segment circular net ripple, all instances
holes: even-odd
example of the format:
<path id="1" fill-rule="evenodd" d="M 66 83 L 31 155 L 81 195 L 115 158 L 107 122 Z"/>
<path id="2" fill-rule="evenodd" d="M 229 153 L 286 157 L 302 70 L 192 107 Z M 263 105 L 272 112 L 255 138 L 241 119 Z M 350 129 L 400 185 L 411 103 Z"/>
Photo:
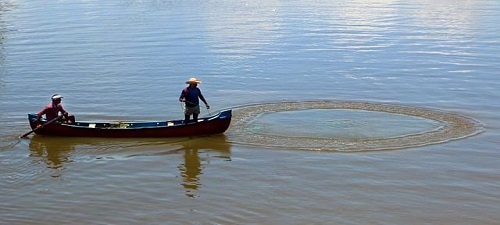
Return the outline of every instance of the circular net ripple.
<path id="1" fill-rule="evenodd" d="M 465 138 L 482 132 L 482 124 L 477 120 L 458 114 L 431 109 L 398 105 L 379 103 L 352 101 L 341 101 L 320 100 L 316 101 L 299 101 L 256 104 L 237 107 L 234 110 L 232 124 L 227 133 L 230 142 L 246 145 L 265 147 L 308 150 L 320 150 L 346 152 L 373 151 L 390 150 L 422 146 L 441 143 L 453 140 Z M 303 110 L 307 109 L 337 109 L 360 110 L 390 113 L 423 118 L 433 120 L 438 122 L 442 125 L 432 130 L 393 137 L 373 138 L 350 138 L 328 137 L 317 135 L 321 137 L 292 137 L 278 134 L 260 133 L 254 132 L 251 127 L 256 118 L 263 113 Z"/>

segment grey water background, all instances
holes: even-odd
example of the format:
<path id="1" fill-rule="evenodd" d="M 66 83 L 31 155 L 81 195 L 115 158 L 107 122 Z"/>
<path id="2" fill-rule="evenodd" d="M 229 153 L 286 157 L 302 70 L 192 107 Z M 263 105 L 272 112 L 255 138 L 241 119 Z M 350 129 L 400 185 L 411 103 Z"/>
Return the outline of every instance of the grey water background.
<path id="1" fill-rule="evenodd" d="M 325 0 L 259 1 L 194 1 L 131 0 L 119 1 L 46 1 L 0 0 L 0 204 L 0 224 L 500 224 L 500 193 L 499 136 L 500 130 L 500 80 L 498 73 L 500 66 L 500 1 L 492 0 L 397 1 L 379 0 L 329 1 Z M 25 114 L 37 111 L 46 104 L 53 93 L 63 94 L 65 107 L 80 120 L 152 120 L 182 118 L 182 108 L 177 100 L 185 80 L 194 76 L 204 80 L 200 86 L 212 108 L 210 113 L 243 105 L 269 102 L 332 99 L 378 102 L 436 109 L 464 115 L 479 120 L 484 126 L 484 132 L 464 139 L 416 148 L 380 152 L 340 153 L 243 146 L 231 142 L 231 132 L 222 136 L 197 138 L 121 140 L 73 138 L 18 137 L 29 130 Z M 329 120 L 329 113 L 315 113 L 312 119 L 303 113 L 291 114 L 310 132 L 314 127 L 303 121 L 312 120 L 315 125 L 324 117 Z M 269 120 L 269 130 L 285 132 L 275 120 Z M 392 125 L 389 134 L 409 130 Z M 324 135 L 322 126 L 317 135 Z"/>

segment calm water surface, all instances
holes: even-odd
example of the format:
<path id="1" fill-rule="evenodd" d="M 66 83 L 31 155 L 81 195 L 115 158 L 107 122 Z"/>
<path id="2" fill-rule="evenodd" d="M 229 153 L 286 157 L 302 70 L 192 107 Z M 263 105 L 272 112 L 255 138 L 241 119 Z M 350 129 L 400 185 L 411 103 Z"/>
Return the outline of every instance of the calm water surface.
<path id="1" fill-rule="evenodd" d="M 500 118 L 499 114 L 500 60 L 500 1 L 492 0 L 399 1 L 379 0 L 331 1 L 327 0 L 259 1 L 172 1 L 164 0 L 58 1 L 0 0 L 0 190 L 0 224 L 468 224 L 500 224 L 500 196 Z M 204 80 L 200 86 L 211 106 L 211 114 L 223 109 L 267 102 L 325 100 L 364 101 L 427 108 L 459 114 L 481 121 L 484 131 L 475 136 L 434 145 L 390 151 L 350 153 L 246 146 L 234 142 L 234 133 L 228 132 L 222 136 L 172 139 L 126 139 L 70 138 L 31 136 L 27 139 L 17 138 L 30 130 L 25 115 L 37 111 L 47 103 L 53 93 L 65 95 L 63 105 L 80 120 L 118 121 L 125 120 L 157 120 L 182 118 L 182 109 L 177 99 L 186 79 L 194 76 Z M 281 132 L 286 135 L 325 136 L 338 134 L 336 128 L 351 129 L 352 137 L 391 137 L 434 129 L 436 122 L 402 115 L 391 116 L 368 112 L 338 113 L 312 113 L 313 120 L 309 124 L 307 114 L 289 112 L 272 114 L 253 122 L 269 133 Z M 367 123 L 373 130 L 364 129 Z"/>

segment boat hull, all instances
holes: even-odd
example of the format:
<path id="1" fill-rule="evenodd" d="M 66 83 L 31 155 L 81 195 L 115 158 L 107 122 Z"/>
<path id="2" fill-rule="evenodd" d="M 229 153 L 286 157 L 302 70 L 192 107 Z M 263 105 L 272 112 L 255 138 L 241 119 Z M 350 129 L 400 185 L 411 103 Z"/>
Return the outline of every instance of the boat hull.
<path id="1" fill-rule="evenodd" d="M 186 124 L 183 120 L 162 121 L 152 122 L 113 122 L 109 123 L 77 122 L 74 124 L 64 124 L 56 123 L 48 124 L 42 128 L 34 131 L 37 135 L 61 136 L 76 137 L 106 137 L 115 138 L 168 137 L 175 137 L 198 136 L 220 134 L 225 132 L 228 128 L 230 124 L 232 114 L 232 110 L 225 110 L 213 116 L 199 119 L 198 122 L 191 122 Z M 28 118 L 32 129 L 35 129 L 37 125 L 36 120 L 36 114 L 28 114 Z"/>

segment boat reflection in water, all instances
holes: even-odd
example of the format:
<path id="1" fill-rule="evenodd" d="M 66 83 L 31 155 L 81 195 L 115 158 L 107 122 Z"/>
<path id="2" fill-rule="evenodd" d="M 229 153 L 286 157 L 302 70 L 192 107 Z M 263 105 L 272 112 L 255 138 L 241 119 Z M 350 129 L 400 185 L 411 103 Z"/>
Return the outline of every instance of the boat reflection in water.
<path id="1" fill-rule="evenodd" d="M 32 156 L 44 159 L 48 167 L 52 169 L 60 169 L 63 165 L 63 163 L 70 161 L 69 156 L 76 146 L 72 143 L 61 141 L 57 138 L 51 138 L 41 137 L 37 135 L 34 135 L 31 140 L 29 145 L 30 151 L 30 156 Z"/>
<path id="2" fill-rule="evenodd" d="M 224 134 L 217 135 L 180 139 L 176 139 L 167 145 L 156 147 L 156 149 L 165 149 L 162 151 L 155 150 L 154 152 L 148 151 L 126 156 L 129 157 L 138 157 L 157 156 L 174 155 L 183 154 L 183 160 L 178 167 L 182 179 L 181 184 L 184 188 L 187 196 L 193 198 L 197 197 L 196 192 L 201 185 L 200 178 L 201 174 L 203 174 L 203 170 L 206 165 L 210 164 L 211 160 L 216 159 L 226 161 L 231 161 L 231 143 L 229 142 Z"/>
<path id="3" fill-rule="evenodd" d="M 209 164 L 211 160 L 218 159 L 226 161 L 230 161 L 231 149 L 231 145 L 224 134 L 210 136 L 178 138 L 93 138 L 67 137 L 61 137 L 34 135 L 31 139 L 29 146 L 31 152 L 30 156 L 44 160 L 48 168 L 55 170 L 52 176 L 59 177 L 67 164 L 84 156 L 85 160 L 92 158 L 99 160 L 103 158 L 109 159 L 120 158 L 126 155 L 126 158 L 137 157 L 174 155 L 183 154 L 183 159 L 177 167 L 182 178 L 181 184 L 184 188 L 188 197 L 196 197 L 195 191 L 201 186 L 200 179 L 204 167 Z"/>

